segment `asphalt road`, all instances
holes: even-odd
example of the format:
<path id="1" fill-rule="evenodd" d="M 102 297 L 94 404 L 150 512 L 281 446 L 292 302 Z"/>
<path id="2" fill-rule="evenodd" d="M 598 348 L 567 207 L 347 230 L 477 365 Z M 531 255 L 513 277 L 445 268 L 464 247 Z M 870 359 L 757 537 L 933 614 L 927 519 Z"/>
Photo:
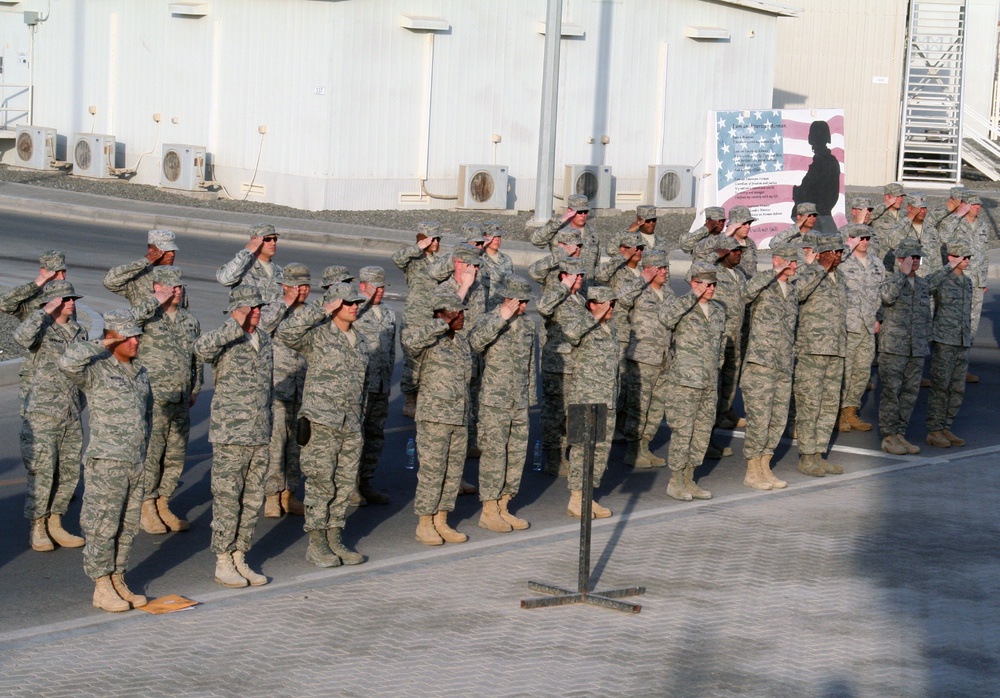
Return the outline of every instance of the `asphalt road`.
<path id="1" fill-rule="evenodd" d="M 27 544 L 28 524 L 22 513 L 24 478 L 18 443 L 17 387 L 0 388 L 0 566 L 0 634 L 107 616 L 91 607 L 92 582 L 82 573 L 81 550 L 62 549 L 49 553 L 34 553 Z M 210 378 L 194 410 L 188 465 L 174 501 L 176 510 L 193 522 L 191 531 L 155 537 L 140 532 L 133 550 L 129 584 L 152 597 L 175 593 L 201 600 L 222 590 L 213 580 L 214 558 L 209 549 L 211 510 L 209 483 L 211 450 L 206 438 L 211 388 Z M 67 252 L 71 281 L 84 296 L 83 303 L 99 313 L 122 305 L 122 299 L 106 291 L 100 282 L 109 267 L 139 258 L 145 252 L 145 230 L 116 227 L 102 228 L 37 217 L 7 215 L 5 219 L 0 271 L 0 284 L 22 283 L 34 276 L 39 251 L 55 246 Z M 428 555 L 431 551 L 413 541 L 412 497 L 416 481 L 415 472 L 404 469 L 406 441 L 414 434 L 412 422 L 401 417 L 401 399 L 397 389 L 391 405 L 386 447 L 376 481 L 393 499 L 388 506 L 362 508 L 350 516 L 344 536 L 372 560 Z M 1000 385 L 1000 353 L 997 349 L 998 296 L 990 292 L 972 364 L 983 382 L 970 386 L 954 432 L 968 439 L 970 449 L 1000 443 L 995 417 Z M 227 292 L 215 282 L 214 271 L 246 242 L 234 236 L 180 235 L 177 265 L 184 270 L 192 309 L 207 331 L 223 323 Z M 317 573 L 317 569 L 304 560 L 306 542 L 299 518 L 260 519 L 250 562 L 278 583 Z M 618 514 L 686 504 L 665 498 L 667 473 L 659 471 L 632 472 L 620 465 L 621 449 L 616 447 L 598 497 Z M 401 312 L 402 276 L 388 259 L 304 243 L 279 242 L 277 262 L 305 261 L 317 277 L 325 265 L 336 263 L 355 269 L 374 262 L 386 267 L 391 306 Z M 567 525 L 565 482 L 527 471 L 515 508 L 532 523 L 533 532 Z M 900 458 L 880 453 L 876 432 L 837 435 L 835 455 L 848 472 L 884 465 Z M 702 483 L 722 499 L 744 494 L 740 434 L 720 436 L 734 447 L 738 456 L 701 467 Z M 477 528 L 478 498 L 461 496 L 453 522 L 476 542 L 491 540 L 516 541 L 517 534 L 493 534 Z M 795 471 L 795 449 L 787 443 L 778 454 L 776 472 L 793 486 L 809 480 Z M 926 392 L 922 394 L 911 426 L 910 441 L 922 442 Z M 77 531 L 81 489 L 68 514 L 67 525 Z M 667 430 L 663 428 L 653 446 L 662 456 L 667 454 Z M 874 394 L 868 393 L 862 415 L 870 421 L 874 419 Z M 465 478 L 475 483 L 477 462 L 468 462 Z M 533 413 L 531 444 L 538 436 L 537 413 Z"/>

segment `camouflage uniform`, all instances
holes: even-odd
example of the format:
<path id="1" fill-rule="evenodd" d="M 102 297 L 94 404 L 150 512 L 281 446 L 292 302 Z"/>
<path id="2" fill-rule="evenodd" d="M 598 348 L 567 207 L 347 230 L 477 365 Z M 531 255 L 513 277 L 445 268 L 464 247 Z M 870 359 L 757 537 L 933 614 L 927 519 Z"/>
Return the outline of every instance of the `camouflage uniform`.
<path id="1" fill-rule="evenodd" d="M 922 372 L 930 335 L 930 303 L 927 279 L 917 276 L 911 279 L 897 270 L 881 283 L 880 293 L 884 315 L 879 335 L 879 375 L 881 386 L 879 413 L 879 426 L 883 436 L 905 435 L 919 392 Z"/>
<path id="2" fill-rule="evenodd" d="M 713 263 L 718 259 L 715 252 L 716 236 L 725 234 L 721 229 L 718 233 L 710 233 L 708 227 L 704 225 L 694 230 L 680 235 L 678 245 L 681 250 L 691 255 L 693 261 L 701 261 Z M 726 221 L 726 212 L 720 207 L 707 207 L 705 211 L 706 220 L 710 219 L 718 221 Z"/>
<path id="3" fill-rule="evenodd" d="M 748 237 L 738 242 L 743 247 L 743 253 L 740 265 L 740 269 L 745 273 L 748 279 L 754 277 L 758 270 L 757 246 L 753 239 Z"/>
<path id="4" fill-rule="evenodd" d="M 215 390 L 212 402 L 209 439 L 213 446 L 211 481 L 213 508 L 211 549 L 216 554 L 238 551 L 246 552 L 250 549 L 259 511 L 263 502 L 263 480 L 268 466 L 268 447 L 271 431 L 271 415 L 273 362 L 272 343 L 268 333 L 259 328 L 250 337 L 234 319 L 229 319 L 220 328 L 203 334 L 195 343 L 195 354 L 201 360 L 214 366 Z M 230 293 L 230 309 L 260 304 L 260 294 L 241 294 L 241 288 Z"/>
<path id="5" fill-rule="evenodd" d="M 497 293 L 497 289 L 501 287 L 504 281 L 515 274 L 514 266 L 510 256 L 501 251 L 497 251 L 495 255 L 491 253 L 489 249 L 484 249 L 482 256 L 481 281 L 487 290 L 487 306 L 492 307 L 504 300 Z M 483 223 L 484 235 L 488 237 L 494 237 L 502 234 L 501 224 L 494 222 Z"/>
<path id="6" fill-rule="evenodd" d="M 746 341 L 746 304 L 742 296 L 749 277 L 740 265 L 730 270 L 720 262 L 716 264 L 718 282 L 713 300 L 722 304 L 726 312 L 726 328 L 723 349 L 723 361 L 720 371 L 719 393 L 716 414 L 716 424 L 728 415 L 732 408 L 739 382 L 743 351 Z"/>
<path id="7" fill-rule="evenodd" d="M 367 397 L 363 428 L 364 441 L 360 464 L 359 477 L 362 482 L 369 480 L 373 477 L 379 463 L 385 441 L 384 428 L 388 418 L 388 407 L 395 359 L 397 326 L 395 313 L 382 302 L 378 305 L 366 305 L 360 312 L 353 328 L 363 334 L 370 348 L 370 362 L 368 371 Z"/>
<path id="8" fill-rule="evenodd" d="M 82 388 L 88 399 L 90 439 L 86 455 L 84 499 L 81 514 L 81 525 L 87 542 L 84 551 L 84 572 L 94 580 L 113 573 L 125 574 L 132 542 L 138 530 L 143 491 L 143 474 L 152 408 L 152 394 L 146 369 L 133 362 L 121 362 L 99 342 L 73 342 L 58 361 L 60 369 Z M 129 311 L 115 311 L 123 315 Z"/>
<path id="9" fill-rule="evenodd" d="M 13 339 L 28 352 L 24 360 L 29 388 L 24 406 L 24 419 L 20 437 L 22 456 L 27 473 L 26 496 L 24 506 L 25 517 L 32 521 L 53 514 L 65 514 L 79 480 L 83 440 L 83 431 L 80 417 L 83 405 L 82 393 L 75 383 L 58 369 L 58 361 L 70 344 L 86 341 L 86 334 L 73 319 L 59 325 L 45 310 L 36 309 L 14 330 Z M 68 286 L 67 282 L 49 282 Z"/>
<path id="10" fill-rule="evenodd" d="M 479 319 L 468 336 L 472 350 L 482 354 L 484 361 L 479 412 L 479 439 L 482 452 L 479 471 L 479 494 L 482 501 L 497 500 L 504 496 L 513 497 L 518 493 L 528 446 L 529 423 L 528 407 L 536 402 L 536 354 L 537 334 L 534 322 L 526 316 L 516 314 L 508 320 L 503 319 L 497 307 Z M 498 290 L 505 294 L 506 281 Z"/>
<path id="11" fill-rule="evenodd" d="M 301 449 L 296 440 L 296 426 L 301 404 L 307 369 L 307 363 L 304 357 L 277 337 L 281 327 L 295 316 L 307 310 L 307 306 L 302 305 L 292 309 L 287 307 L 272 335 L 273 373 L 272 429 L 269 447 L 268 466 L 263 485 L 265 497 L 277 495 L 286 490 L 293 493 L 298 489 L 301 477 Z"/>
<path id="12" fill-rule="evenodd" d="M 869 253 L 882 257 L 885 269 L 891 272 L 894 268 L 895 260 L 892 255 L 894 250 L 906 239 L 912 240 L 921 246 L 925 254 L 921 266 L 917 272 L 919 276 L 925 277 L 942 268 L 942 243 L 937 230 L 925 220 L 918 230 L 908 217 L 902 216 L 898 224 L 884 232 L 880 231 L 878 243 L 874 251 L 870 248 Z"/>
<path id="13" fill-rule="evenodd" d="M 843 274 L 847 289 L 847 332 L 844 381 L 841 396 L 841 408 L 861 408 L 861 399 L 871 375 L 871 369 L 876 349 L 875 326 L 881 305 L 880 288 L 886 274 L 885 267 L 876 255 L 869 252 L 864 261 L 853 254 L 847 255 L 837 270 Z M 867 226 L 862 226 L 865 230 L 855 232 L 870 234 Z"/>
<path id="14" fill-rule="evenodd" d="M 348 500 L 356 485 L 363 441 L 362 432 L 370 350 L 364 335 L 351 329 L 345 333 L 335 324 L 322 307 L 309 306 L 287 320 L 278 330 L 278 339 L 304 355 L 308 364 L 300 415 L 310 420 L 312 431 L 311 438 L 302 450 L 302 469 L 306 476 L 305 505 L 305 531 L 344 528 Z M 349 301 L 364 298 L 348 284 L 332 285 L 323 302 L 339 298 Z"/>
<path id="15" fill-rule="evenodd" d="M 599 239 L 588 222 L 579 231 L 582 238 L 580 257 L 584 270 L 584 275 L 586 282 L 593 282 L 601 254 Z M 563 230 L 572 229 L 569 221 L 563 222 L 560 216 L 554 216 L 543 226 L 533 230 L 530 240 L 537 247 L 543 248 L 548 246 L 554 254 L 559 249 L 554 239 L 557 233 Z M 567 203 L 573 210 L 585 210 L 573 206 L 575 196 L 582 199 L 582 204 L 589 210 L 589 203 L 584 196 L 572 195 Z M 576 202 L 578 206 L 581 202 Z"/>
<path id="16" fill-rule="evenodd" d="M 940 234 L 941 242 L 946 244 L 959 241 L 965 243 L 971 250 L 972 254 L 968 268 L 964 272 L 969 278 L 973 287 L 971 330 L 974 339 L 979 327 L 989 268 L 988 249 L 989 233 L 985 215 L 981 212 L 973 223 L 963 218 L 954 217 L 946 221 L 946 229 L 941 229 Z"/>
<path id="17" fill-rule="evenodd" d="M 802 230 L 799 226 L 794 224 L 779 232 L 770 239 L 769 246 L 772 248 L 789 244 L 802 244 L 804 237 Z"/>
<path id="18" fill-rule="evenodd" d="M 927 277 L 928 288 L 936 301 L 931 331 L 930 393 L 928 399 L 926 426 L 929 432 L 950 429 L 964 398 L 969 348 L 972 344 L 971 321 L 973 288 L 971 279 L 965 274 L 955 274 L 951 269 L 946 267 Z"/>

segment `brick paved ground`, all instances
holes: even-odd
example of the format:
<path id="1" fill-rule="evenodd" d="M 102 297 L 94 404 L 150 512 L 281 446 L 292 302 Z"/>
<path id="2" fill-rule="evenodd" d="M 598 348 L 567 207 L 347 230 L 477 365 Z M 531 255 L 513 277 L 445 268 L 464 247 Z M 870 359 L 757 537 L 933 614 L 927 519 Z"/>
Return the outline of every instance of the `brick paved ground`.
<path id="1" fill-rule="evenodd" d="M 993 449 L 946 454 L 955 461 L 894 462 L 876 470 L 801 485 L 782 493 L 739 494 L 685 509 L 670 507 L 607 520 L 595 527 L 593 559 L 598 588 L 645 584 L 642 613 L 634 616 L 585 605 L 522 611 L 528 579 L 573 586 L 576 575 L 576 535 L 570 525 L 551 532 L 424 551 L 403 559 L 317 573 L 257 590 L 213 593 L 195 610 L 156 617 L 133 611 L 125 617 L 100 616 L 96 624 L 0 635 L 0 695 L 5 696 L 397 696 L 594 696 L 996 696 L 1000 670 L 998 519 Z"/>

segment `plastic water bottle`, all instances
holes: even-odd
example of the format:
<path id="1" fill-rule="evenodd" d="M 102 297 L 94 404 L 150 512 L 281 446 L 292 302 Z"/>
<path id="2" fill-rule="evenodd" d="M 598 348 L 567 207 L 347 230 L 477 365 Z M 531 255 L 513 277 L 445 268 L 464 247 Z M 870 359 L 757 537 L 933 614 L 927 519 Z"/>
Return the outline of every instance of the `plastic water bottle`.
<path id="1" fill-rule="evenodd" d="M 416 449 L 414 437 L 410 437 L 407 443 L 406 452 L 407 458 L 405 466 L 407 470 L 414 470 L 416 466 Z"/>
<path id="2" fill-rule="evenodd" d="M 532 465 L 532 472 L 542 472 L 543 468 L 543 454 L 541 440 L 536 440 L 534 447 Z"/>

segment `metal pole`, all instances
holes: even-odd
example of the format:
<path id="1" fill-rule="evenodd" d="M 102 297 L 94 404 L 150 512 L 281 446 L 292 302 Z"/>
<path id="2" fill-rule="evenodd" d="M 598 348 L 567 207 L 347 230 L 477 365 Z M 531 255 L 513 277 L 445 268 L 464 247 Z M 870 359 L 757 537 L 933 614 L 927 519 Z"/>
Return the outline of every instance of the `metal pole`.
<path id="1" fill-rule="evenodd" d="M 534 222 L 539 224 L 547 221 L 552 213 L 553 184 L 555 169 L 555 147 L 561 36 L 562 0 L 547 0 L 547 4 L 540 125 L 539 134 L 538 166 L 536 176 L 536 192 Z"/>

